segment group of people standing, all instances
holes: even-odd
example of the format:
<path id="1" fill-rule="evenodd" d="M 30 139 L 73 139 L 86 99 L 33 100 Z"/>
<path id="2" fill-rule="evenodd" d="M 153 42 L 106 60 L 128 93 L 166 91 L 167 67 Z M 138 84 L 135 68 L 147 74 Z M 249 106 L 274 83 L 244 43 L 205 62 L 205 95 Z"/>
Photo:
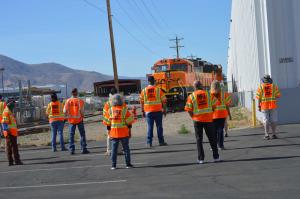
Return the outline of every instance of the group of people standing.
<path id="1" fill-rule="evenodd" d="M 231 115 L 229 107 L 231 100 L 231 95 L 224 91 L 223 87 L 219 81 L 216 80 L 212 82 L 210 91 L 204 90 L 200 81 L 194 81 L 194 92 L 189 95 L 185 106 L 185 110 L 193 120 L 198 152 L 198 163 L 203 165 L 205 157 L 203 146 L 203 129 L 208 138 L 213 154 L 214 162 L 220 162 L 219 149 L 224 151 L 224 129 L 227 118 L 231 119 Z M 76 126 L 78 128 L 80 136 L 81 153 L 86 154 L 90 152 L 87 150 L 86 135 L 83 121 L 84 115 L 84 101 L 78 97 L 78 91 L 76 88 L 72 90 L 72 97 L 61 103 L 55 94 L 51 94 L 51 101 L 48 105 L 46 111 L 48 116 L 52 134 L 52 151 L 56 153 L 56 137 L 58 132 L 62 152 L 67 150 L 64 144 L 63 130 L 66 119 L 69 124 L 69 151 L 71 155 L 75 154 L 75 147 L 74 138 Z M 111 170 L 117 169 L 117 156 L 121 151 L 119 145 L 121 143 L 123 147 L 123 152 L 125 156 L 126 168 L 132 168 L 129 141 L 131 137 L 131 133 L 132 125 L 136 120 L 128 108 L 122 96 L 113 88 L 110 96 L 103 109 L 103 123 L 107 128 L 108 139 L 107 142 L 107 154 L 111 156 L 112 164 Z M 156 123 L 159 146 L 167 146 L 163 132 L 163 118 L 167 113 L 166 98 L 164 93 L 159 87 L 155 86 L 155 80 L 153 76 L 148 76 L 149 85 L 143 89 L 140 96 L 140 100 L 142 111 L 142 115 L 146 118 L 147 124 L 147 148 L 153 148 L 153 131 L 154 123 Z M 257 98 L 259 102 L 259 108 L 263 113 L 264 117 L 265 135 L 265 139 L 270 139 L 269 132 L 269 128 L 272 127 L 272 138 L 276 139 L 277 106 L 275 100 L 281 96 L 278 87 L 274 84 L 269 76 L 265 76 L 257 92 Z M 18 151 L 17 139 L 18 133 L 16 121 L 13 115 L 13 111 L 15 103 L 13 100 L 8 100 L 7 104 L 1 100 L 0 105 L 0 116 L 2 132 L 6 139 L 6 150 L 9 163 L 10 166 L 14 164 L 19 165 L 23 164 Z"/>

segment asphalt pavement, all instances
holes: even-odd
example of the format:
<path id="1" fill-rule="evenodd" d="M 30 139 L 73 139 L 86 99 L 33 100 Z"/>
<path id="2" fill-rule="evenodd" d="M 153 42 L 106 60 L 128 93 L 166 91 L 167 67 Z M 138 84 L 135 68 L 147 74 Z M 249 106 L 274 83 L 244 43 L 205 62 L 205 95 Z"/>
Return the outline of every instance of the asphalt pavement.
<path id="1" fill-rule="evenodd" d="M 110 171 L 111 161 L 105 154 L 105 142 L 88 142 L 91 153 L 86 155 L 81 155 L 78 150 L 73 157 L 67 152 L 51 152 L 50 147 L 38 148 L 20 148 L 21 157 L 25 165 L 8 167 L 6 157 L 3 151 L 0 152 L 0 199 L 36 199 L 50 199 L 115 198 L 121 199 L 184 198 L 220 198 L 224 199 L 245 198 L 256 198 L 277 199 L 300 198 L 300 125 L 287 125 L 279 127 L 278 140 L 263 140 L 263 132 L 262 128 L 237 130 L 231 131 L 225 142 L 226 150 L 220 152 L 223 163 L 213 163 L 212 153 L 208 144 L 204 144 L 206 153 L 205 164 L 201 165 L 196 163 L 197 155 L 194 134 L 167 136 L 166 140 L 169 146 L 158 147 L 155 141 L 153 149 L 146 148 L 145 138 L 131 138 L 131 143 L 133 169 L 125 169 L 123 156 L 118 156 L 118 170 Z"/>

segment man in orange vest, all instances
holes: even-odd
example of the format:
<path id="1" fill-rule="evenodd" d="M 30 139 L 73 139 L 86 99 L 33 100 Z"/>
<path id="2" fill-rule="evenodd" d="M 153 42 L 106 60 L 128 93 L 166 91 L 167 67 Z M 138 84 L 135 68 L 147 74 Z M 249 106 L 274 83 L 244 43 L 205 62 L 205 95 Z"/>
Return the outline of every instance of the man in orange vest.
<path id="1" fill-rule="evenodd" d="M 2 100 L 4 99 L 3 98 L 1 94 L 0 97 L 0 121 L 2 121 L 2 116 L 3 112 L 6 107 L 6 102 Z M 3 133 L 2 125 L 0 125 L 0 145 L 1 145 Z"/>
<path id="2" fill-rule="evenodd" d="M 205 157 L 203 147 L 203 130 L 204 128 L 213 152 L 214 162 L 220 162 L 219 154 L 218 152 L 216 136 L 214 128 L 213 119 L 213 110 L 216 103 L 216 99 L 212 96 L 211 96 L 209 92 L 203 90 L 201 82 L 197 80 L 194 83 L 194 87 L 195 91 L 191 94 L 189 96 L 186 103 L 185 111 L 187 111 L 194 122 L 194 126 L 198 152 L 198 163 L 203 165 Z"/>
<path id="3" fill-rule="evenodd" d="M 146 88 L 142 90 L 140 97 L 140 101 L 142 109 L 143 116 L 145 116 L 147 121 L 147 145 L 150 149 L 152 146 L 153 131 L 154 121 L 156 124 L 157 130 L 157 134 L 160 146 L 164 146 L 168 144 L 164 141 L 163 130 L 163 122 L 162 124 L 163 113 L 166 117 L 166 98 L 163 91 L 159 88 L 155 86 L 155 80 L 153 76 L 149 76 L 148 79 L 149 84 Z"/>
<path id="4" fill-rule="evenodd" d="M 230 121 L 231 120 L 231 116 L 229 106 L 231 102 L 231 96 L 221 88 L 221 85 L 219 81 L 215 80 L 214 80 L 211 85 L 211 95 L 213 95 L 217 100 L 215 106 L 215 108 L 213 114 L 213 121 L 217 138 L 217 142 L 219 146 L 220 149 L 223 150 L 225 149 L 224 144 L 224 130 L 226 118 L 229 116 Z"/>
<path id="5" fill-rule="evenodd" d="M 64 109 L 63 111 L 68 119 L 69 127 L 69 137 L 70 141 L 69 146 L 70 153 L 71 155 L 75 154 L 75 149 L 74 138 L 76 127 L 77 125 L 80 135 L 81 153 L 84 154 L 88 154 L 89 152 L 87 149 L 86 139 L 86 135 L 83 121 L 84 115 L 84 102 L 83 100 L 78 98 L 78 91 L 75 87 L 72 91 L 72 97 L 67 100 L 65 104 Z"/>
<path id="6" fill-rule="evenodd" d="M 57 133 L 59 134 L 61 149 L 61 151 L 66 151 L 66 149 L 64 143 L 63 131 L 64 127 L 64 119 L 65 119 L 63 111 L 63 105 L 58 99 L 56 93 L 53 93 L 51 96 L 51 101 L 48 105 L 46 111 L 46 113 L 48 116 L 52 134 L 51 144 L 52 142 L 52 151 L 55 152 L 57 151 L 56 144 L 56 137 Z"/>
<path id="7" fill-rule="evenodd" d="M 1 123 L 2 123 L 3 131 L 4 136 L 6 140 L 6 147 L 7 157 L 9 162 L 9 166 L 11 166 L 15 163 L 17 165 L 21 165 L 23 164 L 20 158 L 17 141 L 18 131 L 15 117 L 14 117 L 12 112 L 16 103 L 12 100 L 9 100 L 6 107 L 3 112 Z"/>
<path id="8" fill-rule="evenodd" d="M 278 120 L 277 111 L 277 100 L 281 95 L 277 85 L 274 84 L 272 79 L 269 75 L 265 75 L 262 79 L 262 83 L 259 87 L 256 94 L 256 98 L 258 99 L 258 108 L 263 114 L 263 121 L 265 132 L 264 140 L 265 139 L 270 139 L 269 132 L 270 126 L 272 130 L 272 137 L 273 139 L 277 139 L 276 132 L 276 124 Z"/>
<path id="9" fill-rule="evenodd" d="M 115 94 L 114 96 L 113 94 L 111 101 L 111 105 L 108 112 L 105 113 L 103 120 L 103 124 L 107 126 L 107 130 L 109 131 L 111 141 L 112 149 L 111 160 L 112 158 L 112 165 L 111 169 L 114 170 L 116 169 L 117 159 L 117 153 L 119 142 L 121 142 L 124 150 L 126 164 L 126 168 L 132 168 L 133 166 L 131 163 L 130 151 L 129 146 L 129 139 L 131 136 L 131 130 L 134 119 L 129 111 L 120 94 Z"/>

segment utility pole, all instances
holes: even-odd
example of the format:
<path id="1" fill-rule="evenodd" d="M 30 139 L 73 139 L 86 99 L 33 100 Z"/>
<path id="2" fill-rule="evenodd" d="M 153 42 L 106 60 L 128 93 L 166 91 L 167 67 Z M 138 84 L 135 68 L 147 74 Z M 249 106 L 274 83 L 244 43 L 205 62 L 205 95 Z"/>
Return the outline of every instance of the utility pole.
<path id="1" fill-rule="evenodd" d="M 186 57 L 192 60 L 193 60 L 198 56 L 195 56 L 192 54 L 189 56 Z"/>
<path id="2" fill-rule="evenodd" d="M 111 46 L 112 60 L 113 64 L 114 80 L 115 87 L 119 93 L 119 86 L 118 75 L 117 68 L 116 55 L 115 50 L 114 39 L 112 23 L 112 18 L 110 4 L 110 0 L 106 0 L 107 8 L 108 20 L 109 24 L 110 40 Z"/>
<path id="3" fill-rule="evenodd" d="M 170 39 L 170 41 L 175 41 L 176 46 L 172 46 L 169 48 L 176 48 L 177 58 L 181 57 L 179 56 L 179 52 L 180 48 L 185 47 L 180 45 L 180 41 L 184 39 L 185 38 L 178 38 L 177 35 L 175 39 Z"/>
<path id="4" fill-rule="evenodd" d="M 2 77 L 2 95 L 4 98 L 4 76 L 3 76 L 5 68 L 0 68 L 1 73 Z"/>

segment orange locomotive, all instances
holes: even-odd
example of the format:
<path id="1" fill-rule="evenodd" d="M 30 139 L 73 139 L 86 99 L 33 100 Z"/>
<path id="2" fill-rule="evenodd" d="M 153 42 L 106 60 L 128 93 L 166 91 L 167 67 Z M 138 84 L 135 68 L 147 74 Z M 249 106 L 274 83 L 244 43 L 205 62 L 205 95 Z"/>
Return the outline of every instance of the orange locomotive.
<path id="1" fill-rule="evenodd" d="M 222 80 L 222 67 L 210 64 L 205 67 L 209 66 L 209 69 L 203 70 L 204 66 L 199 65 L 195 66 L 194 62 L 187 59 L 177 58 L 173 59 L 163 59 L 156 62 L 152 68 L 153 72 L 152 77 L 153 75 L 156 81 L 156 86 L 160 87 L 166 94 L 167 100 L 168 109 L 174 111 L 179 110 L 183 110 L 185 105 L 186 100 L 189 94 L 193 92 L 193 82 L 196 80 L 200 80 L 203 85 L 205 89 L 209 89 L 211 82 L 215 79 Z"/>

